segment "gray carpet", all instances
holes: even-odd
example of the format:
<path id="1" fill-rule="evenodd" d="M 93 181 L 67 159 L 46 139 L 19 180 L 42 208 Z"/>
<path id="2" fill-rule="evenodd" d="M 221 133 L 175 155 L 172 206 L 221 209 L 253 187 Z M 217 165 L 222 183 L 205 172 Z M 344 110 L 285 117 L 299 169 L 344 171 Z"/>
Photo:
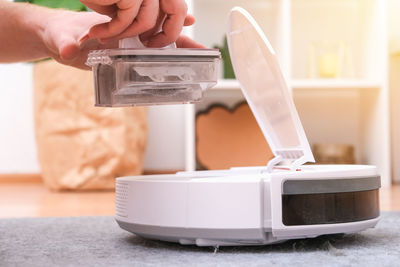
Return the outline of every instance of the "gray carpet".
<path id="1" fill-rule="evenodd" d="M 358 234 L 326 236 L 313 239 L 296 240 L 277 245 L 250 247 L 222 247 L 216 254 L 212 248 L 201 248 L 193 246 L 183 246 L 176 244 L 146 240 L 135 236 L 120 229 L 112 217 L 41 218 L 31 219 L 6 219 L 0 220 L 0 266 L 151 266 L 204 266 L 289 266 L 358 266 L 362 265 L 367 266 L 375 265 L 384 266 L 400 266 L 400 213 L 384 213 L 377 228 L 368 230 Z"/>

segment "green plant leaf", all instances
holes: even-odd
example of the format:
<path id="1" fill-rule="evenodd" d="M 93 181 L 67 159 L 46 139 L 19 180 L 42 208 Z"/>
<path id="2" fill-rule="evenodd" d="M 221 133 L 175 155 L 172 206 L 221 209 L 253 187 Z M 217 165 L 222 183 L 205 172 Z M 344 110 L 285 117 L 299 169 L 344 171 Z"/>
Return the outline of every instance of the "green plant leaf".
<path id="1" fill-rule="evenodd" d="M 62 8 L 77 11 L 82 11 L 86 10 L 86 7 L 78 0 L 30 0 L 32 1 L 27 1 L 34 4 L 51 8 Z"/>

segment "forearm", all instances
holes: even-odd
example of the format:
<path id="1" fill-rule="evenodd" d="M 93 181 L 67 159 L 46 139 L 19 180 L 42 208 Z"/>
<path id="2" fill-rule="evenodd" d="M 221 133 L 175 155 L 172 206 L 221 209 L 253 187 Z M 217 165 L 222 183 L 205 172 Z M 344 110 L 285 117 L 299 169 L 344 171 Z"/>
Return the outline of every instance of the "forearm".
<path id="1" fill-rule="evenodd" d="M 29 61 L 42 58 L 49 56 L 49 52 L 45 45 L 41 37 L 46 23 L 46 19 L 53 11 L 49 9 L 28 4 L 22 3 L 14 3 L 3 0 L 0 0 L 0 62 L 8 62 Z"/>

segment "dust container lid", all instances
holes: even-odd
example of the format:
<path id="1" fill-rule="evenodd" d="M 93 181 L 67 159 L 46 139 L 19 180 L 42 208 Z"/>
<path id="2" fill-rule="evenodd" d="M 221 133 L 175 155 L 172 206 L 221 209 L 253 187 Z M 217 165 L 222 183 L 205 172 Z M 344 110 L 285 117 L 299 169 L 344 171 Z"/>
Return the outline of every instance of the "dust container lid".
<path id="1" fill-rule="evenodd" d="M 279 64 L 274 51 L 266 37 L 259 26 L 247 11 L 240 7 L 236 7 L 231 10 L 229 17 L 227 33 L 228 45 L 234 71 L 239 82 L 243 93 L 271 149 L 275 156 L 268 164 L 268 170 L 271 171 L 272 167 L 283 160 L 292 160 L 292 170 L 307 162 L 314 162 L 314 158 L 309 144 L 288 87 L 280 69 Z"/>
<path id="2" fill-rule="evenodd" d="M 138 59 L 142 58 L 151 59 L 162 59 L 165 61 L 183 61 L 189 59 L 192 61 L 211 60 L 220 58 L 220 52 L 216 49 L 207 49 L 185 48 L 173 48 L 169 49 L 161 48 L 118 48 L 114 49 L 93 50 L 89 52 L 87 62 L 86 60 L 86 65 L 92 67 L 97 64 L 113 64 L 115 61 L 120 60 L 125 61 L 134 58 Z"/>

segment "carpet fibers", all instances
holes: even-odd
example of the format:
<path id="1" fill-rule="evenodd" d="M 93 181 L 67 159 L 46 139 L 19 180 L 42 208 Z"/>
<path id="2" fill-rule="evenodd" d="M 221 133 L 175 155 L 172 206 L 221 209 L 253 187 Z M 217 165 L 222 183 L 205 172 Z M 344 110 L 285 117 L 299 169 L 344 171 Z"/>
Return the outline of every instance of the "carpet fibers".
<path id="1" fill-rule="evenodd" d="M 249 247 L 222 247 L 216 252 L 211 248 L 201 248 L 194 246 L 186 246 L 170 243 L 146 240 L 120 229 L 112 217 L 82 217 L 50 218 L 0 219 L 0 266 L 142 266 L 290 266 L 380 266 L 400 266 L 400 212 L 382 213 L 382 218 L 377 227 L 357 234 L 324 236 L 313 239 L 307 239 L 295 240 L 276 245 Z"/>

